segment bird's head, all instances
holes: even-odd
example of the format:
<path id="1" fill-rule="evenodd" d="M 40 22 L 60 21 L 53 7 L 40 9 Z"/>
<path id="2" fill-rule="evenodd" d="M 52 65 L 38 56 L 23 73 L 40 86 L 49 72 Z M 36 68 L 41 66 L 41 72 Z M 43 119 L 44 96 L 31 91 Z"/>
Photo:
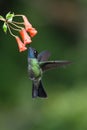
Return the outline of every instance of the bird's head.
<path id="1" fill-rule="evenodd" d="M 37 58 L 38 53 L 34 48 L 30 47 L 29 46 L 28 54 L 28 58 Z"/>

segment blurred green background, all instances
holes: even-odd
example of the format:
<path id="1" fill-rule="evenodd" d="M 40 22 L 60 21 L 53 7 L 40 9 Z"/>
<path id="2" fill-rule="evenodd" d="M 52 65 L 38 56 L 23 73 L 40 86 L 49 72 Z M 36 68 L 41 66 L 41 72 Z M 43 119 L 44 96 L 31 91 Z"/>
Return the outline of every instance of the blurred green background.
<path id="1" fill-rule="evenodd" d="M 0 0 L 0 14 L 5 16 L 6 13 L 10 11 L 16 14 L 25 14 L 34 27 L 38 30 L 38 33 L 33 39 L 32 47 L 36 48 L 39 52 L 43 50 L 48 50 L 52 53 L 50 60 L 56 59 L 61 60 L 69 60 L 73 62 L 72 64 L 64 68 L 58 68 L 58 69 L 46 72 L 43 77 L 43 83 L 48 95 L 48 99 L 32 99 L 31 92 L 32 84 L 28 77 L 27 68 L 27 51 L 19 54 L 17 45 L 15 39 L 10 36 L 9 33 L 5 35 L 2 29 L 2 22 L 0 22 L 0 130 L 87 130 L 87 67 L 87 14 L 87 1 L 85 0 L 25 0 L 14 0 L 16 1 L 8 0 Z"/>

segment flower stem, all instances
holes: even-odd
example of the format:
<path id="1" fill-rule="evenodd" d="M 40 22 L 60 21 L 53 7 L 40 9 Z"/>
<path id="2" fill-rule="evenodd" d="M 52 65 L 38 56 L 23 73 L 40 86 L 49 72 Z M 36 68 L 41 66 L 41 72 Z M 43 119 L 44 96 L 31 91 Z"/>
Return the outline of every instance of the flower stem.
<path id="1" fill-rule="evenodd" d="M 14 17 L 21 17 L 25 16 L 21 14 L 18 14 L 14 15 Z"/>
<path id="2" fill-rule="evenodd" d="M 7 21 L 3 18 L 0 18 L 0 21 L 5 21 L 3 22 Z"/>
<path id="3" fill-rule="evenodd" d="M 24 22 L 18 22 L 12 21 L 12 23 L 16 24 L 20 24 L 24 25 Z"/>
<path id="4" fill-rule="evenodd" d="M 8 29 L 11 36 L 15 37 L 17 36 L 13 34 L 8 24 L 7 25 Z"/>
<path id="5" fill-rule="evenodd" d="M 10 25 L 9 26 L 10 28 L 14 30 L 19 32 L 20 30 L 21 29 L 17 29 L 13 27 Z"/>
<path id="6" fill-rule="evenodd" d="M 17 28 L 22 29 L 24 28 L 22 27 L 21 27 L 12 22 L 8 22 Z"/>

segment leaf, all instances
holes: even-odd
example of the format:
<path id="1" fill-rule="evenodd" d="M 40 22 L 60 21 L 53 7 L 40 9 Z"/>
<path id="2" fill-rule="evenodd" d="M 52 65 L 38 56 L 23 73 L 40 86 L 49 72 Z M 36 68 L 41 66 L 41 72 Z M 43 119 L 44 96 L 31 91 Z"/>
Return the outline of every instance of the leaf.
<path id="1" fill-rule="evenodd" d="M 1 21 L 5 21 L 4 17 L 0 15 L 0 19 Z"/>
<path id="2" fill-rule="evenodd" d="M 7 26 L 5 22 L 3 25 L 3 30 L 6 34 L 7 30 Z"/>
<path id="3" fill-rule="evenodd" d="M 6 20 L 9 20 L 7 21 L 12 22 L 14 15 L 14 13 L 10 13 L 10 12 L 6 14 Z"/>
<path id="4" fill-rule="evenodd" d="M 3 16 L 0 15 L 0 19 L 4 19 Z"/>

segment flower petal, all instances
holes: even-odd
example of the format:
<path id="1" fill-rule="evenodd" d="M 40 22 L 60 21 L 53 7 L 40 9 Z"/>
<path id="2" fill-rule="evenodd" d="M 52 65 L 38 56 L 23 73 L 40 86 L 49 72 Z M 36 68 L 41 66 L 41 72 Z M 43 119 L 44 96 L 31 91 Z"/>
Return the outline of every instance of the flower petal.
<path id="1" fill-rule="evenodd" d="M 25 45 L 28 44 L 30 44 L 32 42 L 30 37 L 24 28 L 20 31 L 20 34 L 22 38 Z"/>
<path id="2" fill-rule="evenodd" d="M 31 37 L 33 37 L 37 34 L 37 30 L 34 28 L 32 26 L 25 15 L 23 15 L 23 18 L 26 31 L 29 32 Z"/>
<path id="3" fill-rule="evenodd" d="M 29 31 L 27 32 L 29 32 L 31 37 L 33 37 L 37 34 L 37 30 L 35 28 L 31 28 L 27 30 Z"/>
<path id="4" fill-rule="evenodd" d="M 15 37 L 18 44 L 19 50 L 21 52 L 26 50 L 27 49 L 21 40 L 17 35 L 16 37 Z"/>
<path id="5" fill-rule="evenodd" d="M 23 18 L 26 31 L 28 31 L 29 28 L 32 28 L 32 26 L 25 15 L 23 15 Z"/>

